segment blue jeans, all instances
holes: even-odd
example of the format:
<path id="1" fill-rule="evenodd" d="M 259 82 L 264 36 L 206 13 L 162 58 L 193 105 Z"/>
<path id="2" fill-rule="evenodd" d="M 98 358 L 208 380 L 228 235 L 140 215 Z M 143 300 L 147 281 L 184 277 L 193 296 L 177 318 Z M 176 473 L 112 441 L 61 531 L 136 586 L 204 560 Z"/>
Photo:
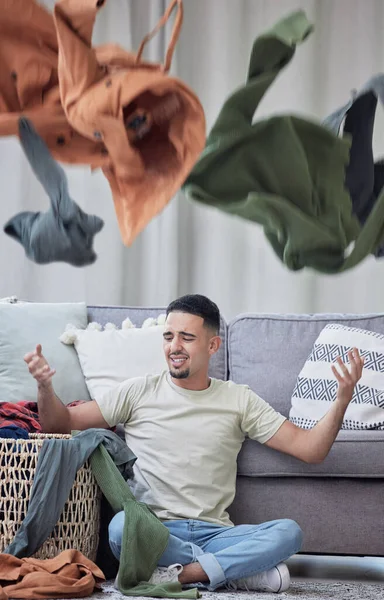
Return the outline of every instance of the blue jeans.
<path id="1" fill-rule="evenodd" d="M 168 544 L 157 565 L 166 567 L 175 563 L 186 565 L 198 561 L 209 578 L 209 584 L 204 584 L 210 591 L 224 585 L 228 582 L 253 575 L 270 569 L 299 551 L 302 543 L 302 531 L 295 521 L 287 519 L 280 519 L 257 525 L 242 525 L 227 527 L 197 520 L 176 520 L 163 522 L 170 532 Z M 109 541 L 111 549 L 116 558 L 120 557 L 124 519 L 124 512 L 118 512 L 109 524 Z"/>

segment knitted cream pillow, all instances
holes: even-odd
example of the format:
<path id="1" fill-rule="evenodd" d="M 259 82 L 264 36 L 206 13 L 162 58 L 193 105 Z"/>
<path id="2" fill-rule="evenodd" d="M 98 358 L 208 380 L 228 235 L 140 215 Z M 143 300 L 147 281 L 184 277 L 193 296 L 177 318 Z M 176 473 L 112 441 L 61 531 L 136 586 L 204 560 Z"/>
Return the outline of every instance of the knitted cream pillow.
<path id="1" fill-rule="evenodd" d="M 298 377 L 291 399 L 292 404 L 289 416 L 290 421 L 303 428 L 312 428 L 328 411 L 336 397 L 338 384 L 336 379 L 331 370 L 331 365 L 339 355 L 348 366 L 348 351 L 354 347 L 358 348 L 365 361 L 362 376 L 356 387 L 352 400 L 347 409 L 341 429 L 384 429 L 384 335 L 378 333 L 337 324 L 328 324 L 320 333 L 315 343 L 312 351 Z"/>
<path id="2" fill-rule="evenodd" d="M 80 329 L 68 324 L 65 331 L 60 337 L 60 342 L 69 345 L 73 344 L 76 350 L 88 390 L 92 399 L 98 399 L 125 380 L 150 374 L 160 374 L 167 366 L 163 351 L 163 335 L 165 319 L 165 315 L 160 315 L 157 319 L 150 318 L 145 321 L 140 328 L 136 328 L 128 318 L 124 321 L 120 330 L 112 323 L 107 323 L 103 328 L 99 323 L 93 322 L 89 323 L 86 329 Z"/>

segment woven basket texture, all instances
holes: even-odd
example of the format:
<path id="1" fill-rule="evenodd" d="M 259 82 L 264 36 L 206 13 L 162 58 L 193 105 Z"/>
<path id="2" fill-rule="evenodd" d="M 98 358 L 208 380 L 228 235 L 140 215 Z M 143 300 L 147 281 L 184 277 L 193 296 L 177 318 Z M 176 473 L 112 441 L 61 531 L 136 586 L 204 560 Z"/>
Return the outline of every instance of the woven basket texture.
<path id="1" fill-rule="evenodd" d="M 29 440 L 0 439 L 0 553 L 4 550 L 13 539 L 27 512 L 29 499 L 35 472 L 39 451 L 45 439 L 56 438 L 67 439 L 72 436 L 57 434 L 29 434 Z M 67 549 L 77 549 L 93 562 L 96 558 L 99 539 L 101 493 L 87 461 L 79 470 L 59 520 L 50 536 L 33 556 L 41 559 L 52 558 Z"/>

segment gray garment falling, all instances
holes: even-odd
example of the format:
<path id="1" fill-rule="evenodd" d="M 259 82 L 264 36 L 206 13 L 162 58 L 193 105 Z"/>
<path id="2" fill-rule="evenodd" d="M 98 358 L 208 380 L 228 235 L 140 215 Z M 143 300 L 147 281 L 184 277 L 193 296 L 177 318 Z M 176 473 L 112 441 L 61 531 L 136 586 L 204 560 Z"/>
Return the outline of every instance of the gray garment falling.
<path id="1" fill-rule="evenodd" d="M 336 134 L 339 134 L 343 122 L 348 112 L 357 99 L 371 92 L 376 95 L 384 106 L 384 74 L 380 74 L 372 77 L 366 83 L 359 91 L 353 91 L 350 100 L 344 105 L 329 115 L 322 123 L 322 124 Z"/>
<path id="2" fill-rule="evenodd" d="M 127 479 L 133 476 L 132 467 L 135 461 L 136 457 L 121 438 L 111 431 L 102 429 L 89 429 L 78 434 L 70 439 L 49 439 L 44 441 L 39 454 L 34 480 L 32 487 L 27 514 L 12 542 L 3 552 L 21 558 L 28 557 L 38 550 L 51 533 L 59 519 L 60 515 L 67 500 L 78 470 L 86 461 L 97 447 L 102 443 L 122 473 L 123 477 Z"/>
<path id="3" fill-rule="evenodd" d="M 37 133 L 28 119 L 22 117 L 19 121 L 19 132 L 22 147 L 32 169 L 49 197 L 51 206 L 47 212 L 35 212 L 27 211 L 18 213 L 5 224 L 4 232 L 23 245 L 26 254 L 30 259 L 39 264 L 45 264 L 53 262 L 65 262 L 75 266 L 85 266 L 94 263 L 97 257 L 93 247 L 93 238 L 104 227 L 104 221 L 96 216 L 87 214 L 70 198 L 67 179 L 64 171 L 51 155 L 47 145 Z"/>
<path id="4" fill-rule="evenodd" d="M 374 161 L 373 148 L 373 135 L 376 109 L 378 100 L 384 107 L 384 75 L 380 74 L 371 78 L 358 92 L 354 91 L 349 101 L 330 115 L 323 121 L 323 125 L 339 136 L 341 125 L 344 121 L 344 130 L 343 135 L 351 136 L 350 162 L 346 169 L 345 184 L 351 196 L 352 208 L 361 225 L 364 225 L 383 190 L 384 184 L 384 160 Z M 373 254 L 377 257 L 384 257 L 384 245 L 380 245 Z"/>

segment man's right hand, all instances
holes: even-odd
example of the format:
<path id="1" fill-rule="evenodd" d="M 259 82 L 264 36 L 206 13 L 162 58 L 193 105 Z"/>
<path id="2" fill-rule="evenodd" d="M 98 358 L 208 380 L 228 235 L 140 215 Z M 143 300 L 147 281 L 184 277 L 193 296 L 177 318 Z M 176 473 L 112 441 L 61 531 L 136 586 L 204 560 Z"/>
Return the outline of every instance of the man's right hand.
<path id="1" fill-rule="evenodd" d="M 27 363 L 30 374 L 33 376 L 39 385 L 46 385 L 50 383 L 53 376 L 56 372 L 56 369 L 51 369 L 47 361 L 42 353 L 42 347 L 40 343 L 36 347 L 35 351 L 28 353 L 24 356 L 24 361 Z"/>

